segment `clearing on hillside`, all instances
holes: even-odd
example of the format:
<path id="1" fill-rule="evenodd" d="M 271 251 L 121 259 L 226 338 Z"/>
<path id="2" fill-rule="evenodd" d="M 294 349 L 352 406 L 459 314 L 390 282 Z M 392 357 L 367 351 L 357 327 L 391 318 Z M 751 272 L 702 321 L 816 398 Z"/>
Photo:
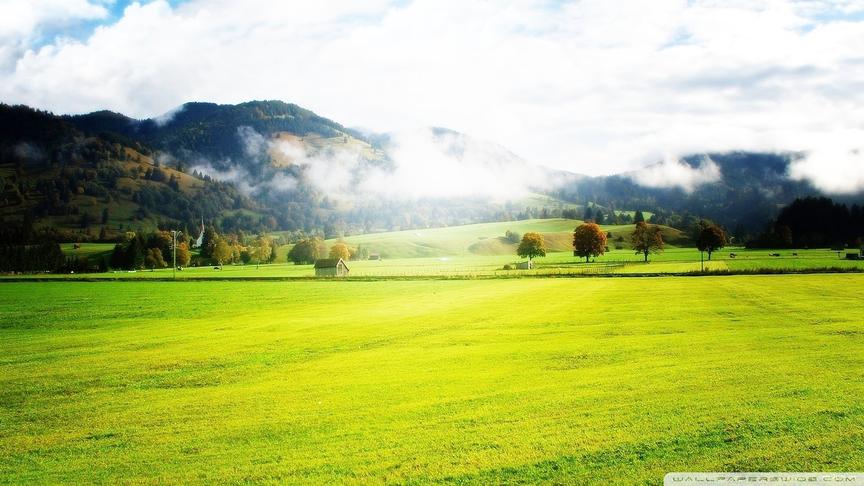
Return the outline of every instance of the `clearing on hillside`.
<path id="1" fill-rule="evenodd" d="M 516 221 L 474 224 L 441 228 L 420 229 L 383 233 L 376 233 L 352 236 L 343 239 L 350 245 L 355 246 L 360 245 L 387 258 L 404 258 L 470 255 L 514 255 L 518 242 L 508 242 L 504 236 L 508 230 L 523 234 L 527 232 L 536 232 L 544 234 L 549 251 L 572 251 L 572 232 L 583 221 L 564 219 L 533 219 Z M 625 247 L 629 247 L 629 237 L 633 230 L 634 225 L 610 225 L 601 227 L 604 231 L 612 232 L 613 236 L 610 240 L 610 247 L 614 247 L 615 240 L 620 237 Z M 671 247 L 683 243 L 686 239 L 682 232 L 668 227 L 661 227 L 664 239 Z M 327 240 L 330 245 L 337 240 Z"/>

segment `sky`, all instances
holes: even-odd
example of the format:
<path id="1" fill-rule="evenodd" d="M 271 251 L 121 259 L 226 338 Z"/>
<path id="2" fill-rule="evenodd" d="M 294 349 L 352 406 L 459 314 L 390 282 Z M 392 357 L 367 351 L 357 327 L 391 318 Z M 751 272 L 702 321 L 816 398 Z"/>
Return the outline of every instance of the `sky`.
<path id="1" fill-rule="evenodd" d="M 675 161 L 684 154 L 738 150 L 803 152 L 806 156 L 792 167 L 789 177 L 807 179 L 832 192 L 850 192 L 864 186 L 864 2 L 849 0 L 588 0 L 574 1 L 408 0 L 262 1 L 204 0 L 131 2 L 116 0 L 0 0 L 0 102 L 25 104 L 59 113 L 82 113 L 106 108 L 139 118 L 158 116 L 189 100 L 234 103 L 256 99 L 277 99 L 298 104 L 345 125 L 383 132 L 430 126 L 448 127 L 502 145 L 532 163 L 592 175 L 631 171 L 661 161 L 644 179 L 662 181 L 681 173 L 686 182 L 715 176 L 709 165 L 690 172 Z"/>

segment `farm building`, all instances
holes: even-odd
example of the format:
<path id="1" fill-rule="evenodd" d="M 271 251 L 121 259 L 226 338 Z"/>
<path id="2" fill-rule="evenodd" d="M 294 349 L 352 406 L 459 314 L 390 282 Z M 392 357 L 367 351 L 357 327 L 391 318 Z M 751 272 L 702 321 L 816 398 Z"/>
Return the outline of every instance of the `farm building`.
<path id="1" fill-rule="evenodd" d="M 517 263 L 516 268 L 519 269 L 533 269 L 533 262 L 531 261 L 527 261 L 525 262 L 521 262 Z"/>
<path id="2" fill-rule="evenodd" d="M 349 275 L 349 268 L 341 258 L 337 259 L 322 259 L 316 260 L 314 267 L 316 277 L 344 277 Z"/>
<path id="3" fill-rule="evenodd" d="M 368 259 L 371 260 L 381 260 L 381 258 L 380 254 L 376 253 L 373 253 L 369 255 Z"/>

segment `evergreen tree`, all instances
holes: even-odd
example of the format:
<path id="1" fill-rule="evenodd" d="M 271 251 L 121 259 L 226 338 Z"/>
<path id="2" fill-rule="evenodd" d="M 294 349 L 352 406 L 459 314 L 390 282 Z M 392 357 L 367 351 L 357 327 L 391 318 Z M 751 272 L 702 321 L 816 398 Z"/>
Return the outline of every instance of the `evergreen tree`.
<path id="1" fill-rule="evenodd" d="M 207 226 L 204 232 L 201 251 L 201 255 L 206 258 L 211 258 L 214 250 L 220 238 L 218 234 L 213 226 Z"/>
<path id="2" fill-rule="evenodd" d="M 143 269 L 145 256 L 144 253 L 145 245 L 141 235 L 137 235 L 131 239 L 125 253 L 125 257 L 126 267 L 132 269 Z"/>
<path id="3" fill-rule="evenodd" d="M 268 263 L 272 263 L 276 261 L 278 249 L 279 249 L 279 242 L 277 238 L 270 238 L 271 251 L 268 259 Z"/>
<path id="4" fill-rule="evenodd" d="M 109 266 L 114 269 L 122 269 L 127 268 L 126 256 L 126 252 L 121 244 L 116 244 L 113 251 L 109 262 Z"/>
<path id="5" fill-rule="evenodd" d="M 596 213 L 595 218 L 595 222 L 599 225 L 605 224 L 606 222 L 604 214 L 602 210 L 598 210 Z"/>

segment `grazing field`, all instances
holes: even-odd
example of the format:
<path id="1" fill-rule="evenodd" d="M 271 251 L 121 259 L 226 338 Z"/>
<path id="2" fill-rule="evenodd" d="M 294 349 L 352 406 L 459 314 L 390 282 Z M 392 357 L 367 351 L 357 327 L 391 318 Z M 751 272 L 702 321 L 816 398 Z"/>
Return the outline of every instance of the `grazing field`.
<path id="1" fill-rule="evenodd" d="M 667 246 L 664 252 L 650 256 L 650 262 L 644 264 L 643 257 L 628 249 L 633 225 L 603 226 L 604 230 L 612 234 L 609 243 L 610 251 L 588 264 L 572 255 L 572 230 L 582 221 L 563 219 L 536 219 L 362 235 L 345 238 L 348 244 L 380 255 L 384 260 L 349 261 L 350 275 L 356 277 L 506 277 L 597 274 L 658 274 L 696 272 L 701 270 L 700 253 L 692 247 L 684 246 L 683 233 L 672 228 L 661 227 Z M 864 270 L 864 260 L 852 261 L 843 259 L 844 253 L 827 250 L 752 250 L 732 246 L 715 253 L 711 262 L 705 262 L 704 269 L 715 271 L 798 271 L 835 268 Z M 287 263 L 288 245 L 279 249 L 277 262 L 266 265 L 226 265 L 219 271 L 210 266 L 186 268 L 176 274 L 179 279 L 202 278 L 269 278 L 314 277 L 313 265 L 295 265 Z M 515 253 L 517 244 L 506 241 L 504 234 L 509 230 L 522 234 L 531 230 L 544 234 L 548 248 L 547 257 L 535 259 L 536 268 L 532 270 L 504 270 L 505 265 L 513 266 L 521 260 Z M 110 256 L 114 244 L 84 243 L 76 250 L 70 242 L 62 247 L 67 256 L 99 258 Z M 132 279 L 164 278 L 174 275 L 169 268 L 152 271 L 127 272 L 123 271 L 86 275 L 87 278 Z M 43 275 L 39 278 L 79 278 L 80 275 Z M 333 245 L 338 240 L 327 240 L 327 246 Z"/>
<path id="2" fill-rule="evenodd" d="M 72 243 L 65 243 L 61 245 L 61 249 L 67 257 L 92 258 L 110 257 L 116 244 L 113 243 L 82 243 L 78 244 L 79 248 L 75 248 L 76 244 Z"/>
<path id="3" fill-rule="evenodd" d="M 248 282 L 44 282 L 0 284 L 0 483 L 178 482 L 438 482 L 446 480 L 473 483 L 533 481 L 576 483 L 660 484 L 664 473 L 675 470 L 864 471 L 864 308 L 861 304 L 862 275 L 782 275 L 684 278 Z"/>
<path id="4" fill-rule="evenodd" d="M 573 230 L 583 222 L 578 220 L 562 219 L 533 219 L 516 221 L 474 224 L 440 228 L 422 229 L 350 236 L 343 239 L 351 246 L 361 246 L 388 259 L 428 257 L 447 257 L 471 255 L 488 256 L 513 256 L 519 243 L 505 240 L 505 232 L 509 230 L 521 234 L 528 232 L 538 232 L 544 235 L 548 251 L 572 251 Z M 604 225 L 601 229 L 612 234 L 608 245 L 613 248 L 618 238 L 627 248 L 635 225 Z M 685 235 L 677 229 L 661 226 L 663 237 L 671 246 L 684 242 Z M 326 242 L 333 245 L 337 240 L 333 239 Z"/>
<path id="5" fill-rule="evenodd" d="M 627 248 L 634 225 L 602 226 L 612 236 L 609 241 L 610 251 L 588 264 L 572 255 L 572 229 L 582 221 L 563 219 L 536 219 L 362 235 L 345 238 L 352 247 L 362 247 L 381 256 L 383 260 L 349 262 L 351 276 L 360 277 L 511 277 L 544 275 L 619 274 L 658 274 L 696 272 L 703 268 L 698 251 L 691 247 L 675 246 L 685 243 L 683 233 L 672 228 L 661 227 L 667 246 L 664 252 L 650 257 L 650 262 L 644 264 L 643 257 Z M 704 264 L 706 270 L 718 271 L 805 270 L 835 268 L 864 270 L 864 260 L 853 261 L 842 259 L 843 253 L 826 250 L 751 250 L 734 247 L 715 252 L 713 260 Z M 315 275 L 312 265 L 295 265 L 287 263 L 288 245 L 279 248 L 277 262 L 262 266 L 234 264 L 215 271 L 212 266 L 186 268 L 177 273 L 178 278 L 268 278 L 311 277 Z M 506 241 L 504 234 L 509 230 L 522 234 L 529 231 L 541 232 L 545 237 L 548 249 L 547 258 L 537 258 L 535 270 L 504 270 L 505 265 L 514 265 L 521 260 L 515 253 L 517 244 Z M 63 251 L 69 256 L 107 258 L 113 249 L 113 244 L 84 243 L 76 250 L 71 243 L 63 245 Z M 140 279 L 163 278 L 173 274 L 170 268 L 153 271 L 117 272 L 88 275 L 88 278 Z M 78 278 L 80 275 L 62 276 L 39 275 L 43 278 Z M 327 240 L 327 246 L 333 245 L 338 240 Z"/>
<path id="6" fill-rule="evenodd" d="M 445 278 L 546 276 L 596 274 L 656 274 L 698 272 L 702 267 L 699 252 L 692 248 L 677 248 L 671 247 L 659 255 L 651 255 L 649 263 L 643 263 L 643 257 L 630 250 L 613 250 L 587 264 L 581 259 L 574 257 L 571 252 L 554 252 L 535 260 L 536 268 L 532 270 L 504 270 L 504 265 L 513 265 L 520 260 L 515 254 L 499 255 L 481 255 L 463 254 L 456 256 L 384 259 L 380 261 L 348 261 L 351 277 L 436 277 Z M 838 268 L 864 271 L 864 260 L 845 260 L 832 250 L 750 250 L 739 248 L 731 248 L 714 254 L 712 261 L 705 261 L 705 270 L 759 271 L 764 269 L 782 271 L 797 271 Z M 257 266 L 253 265 L 224 265 L 221 270 L 214 270 L 212 266 L 187 268 L 176 273 L 178 279 L 227 278 L 269 278 L 315 277 L 313 265 L 297 265 L 284 263 Z M 173 274 L 169 268 L 152 271 L 117 272 L 83 275 L 37 275 L 43 279 L 76 279 L 80 278 L 107 279 L 131 279 L 170 278 Z M 94 251 L 82 245 L 82 251 Z M 736 253 L 736 258 L 730 258 L 730 253 Z M 779 252 L 779 258 L 770 255 Z M 1 280 L 11 276 L 0 276 Z"/>

